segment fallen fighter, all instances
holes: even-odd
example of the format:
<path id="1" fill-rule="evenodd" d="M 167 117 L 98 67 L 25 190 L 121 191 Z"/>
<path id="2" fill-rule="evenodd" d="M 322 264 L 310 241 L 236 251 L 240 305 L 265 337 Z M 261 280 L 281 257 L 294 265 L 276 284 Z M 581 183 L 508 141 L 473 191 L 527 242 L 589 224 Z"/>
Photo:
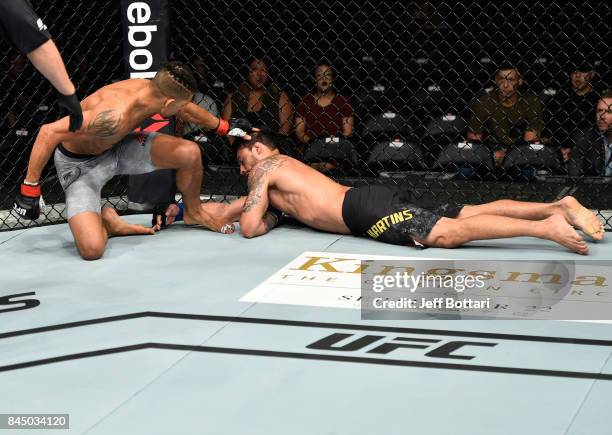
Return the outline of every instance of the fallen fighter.
<path id="1" fill-rule="evenodd" d="M 500 200 L 480 205 L 458 205 L 445 203 L 429 204 L 411 198 L 409 193 L 396 186 L 371 185 L 353 188 L 339 184 L 319 172 L 292 158 L 279 153 L 272 136 L 261 131 L 251 134 L 252 139 L 241 144 L 236 152 L 242 175 L 248 175 L 248 196 L 240 198 L 229 204 L 207 204 L 201 205 L 228 221 L 239 220 L 242 235 L 249 238 L 265 234 L 278 224 L 282 212 L 313 228 L 329 232 L 369 237 L 382 242 L 407 246 L 421 245 L 425 247 L 455 248 L 476 240 L 529 236 L 553 241 L 579 254 L 588 255 L 588 245 L 574 228 L 580 230 L 597 242 L 604 238 L 604 226 L 595 215 L 570 195 L 554 203 L 537 203 L 508 200 Z M 174 205 L 167 209 L 165 216 L 153 217 L 159 224 L 164 217 L 170 223 L 176 220 L 181 208 Z"/>

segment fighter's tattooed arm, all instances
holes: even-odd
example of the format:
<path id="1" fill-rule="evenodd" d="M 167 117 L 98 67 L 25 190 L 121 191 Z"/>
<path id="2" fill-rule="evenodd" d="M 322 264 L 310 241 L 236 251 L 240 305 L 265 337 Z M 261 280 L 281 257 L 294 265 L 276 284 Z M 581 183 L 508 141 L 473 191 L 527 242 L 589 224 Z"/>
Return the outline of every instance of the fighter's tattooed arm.
<path id="1" fill-rule="evenodd" d="M 101 112 L 96 115 L 94 119 L 90 121 L 87 127 L 87 130 L 92 131 L 97 137 L 109 137 L 117 133 L 121 119 L 121 115 L 116 113 L 114 110 L 110 109 Z"/>
<path id="2" fill-rule="evenodd" d="M 264 234 L 273 228 L 277 220 L 267 212 L 269 202 L 268 199 L 269 173 L 283 164 L 283 160 L 277 156 L 272 156 L 256 165 L 251 171 L 249 175 L 248 182 L 249 193 L 244 205 L 240 220 L 241 233 L 248 238 L 258 236 Z"/>
<path id="3" fill-rule="evenodd" d="M 283 164 L 283 159 L 282 159 L 275 155 L 264 160 L 257 164 L 251 171 L 249 175 L 248 182 L 249 194 L 245 203 L 243 211 L 248 212 L 251 210 L 264 199 L 267 204 L 267 174 Z M 265 195 L 262 194 L 265 187 Z"/>
<path id="4" fill-rule="evenodd" d="M 249 212 L 255 208 L 262 200 L 262 193 L 264 189 L 264 181 L 263 172 L 259 169 L 255 169 L 249 176 L 248 183 L 249 193 L 246 200 L 243 208 L 243 212 Z"/>

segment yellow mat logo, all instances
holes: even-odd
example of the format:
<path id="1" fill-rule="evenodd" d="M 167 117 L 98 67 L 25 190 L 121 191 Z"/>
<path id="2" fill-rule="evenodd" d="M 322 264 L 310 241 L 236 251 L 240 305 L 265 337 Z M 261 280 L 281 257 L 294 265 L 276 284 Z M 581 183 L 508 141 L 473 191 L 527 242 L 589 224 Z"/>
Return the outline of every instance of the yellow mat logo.
<path id="1" fill-rule="evenodd" d="M 393 225 L 413 218 L 413 215 L 410 210 L 403 210 L 401 211 L 392 213 L 392 214 L 385 216 L 376 222 L 367 232 L 369 236 L 375 239 L 379 237 L 383 233 Z"/>
<path id="2" fill-rule="evenodd" d="M 453 276 L 481 276 L 485 283 L 484 288 L 470 288 L 460 294 L 461 298 L 491 298 L 490 311 L 478 313 L 482 316 L 514 318 L 605 320 L 610 318 L 609 306 L 612 299 L 609 281 L 612 277 L 612 268 L 608 262 L 584 262 L 532 261 L 528 262 L 479 260 L 453 260 L 422 257 L 401 257 L 325 252 L 304 252 L 240 299 L 245 302 L 253 302 L 356 309 L 362 308 L 362 279 L 370 279 L 376 275 L 387 276 L 399 272 L 417 276 L 423 273 L 442 277 Z M 457 297 L 457 288 L 444 288 L 440 290 L 418 288 L 414 293 L 410 293 L 407 297 L 421 298 L 427 291 L 436 297 Z M 397 261 L 405 262 L 398 266 Z"/>

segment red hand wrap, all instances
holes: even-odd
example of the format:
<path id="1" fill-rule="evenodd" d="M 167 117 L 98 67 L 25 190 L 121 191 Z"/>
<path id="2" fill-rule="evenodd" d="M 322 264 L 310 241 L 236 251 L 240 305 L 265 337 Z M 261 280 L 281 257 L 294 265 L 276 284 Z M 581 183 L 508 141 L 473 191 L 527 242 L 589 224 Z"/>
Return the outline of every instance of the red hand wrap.
<path id="1" fill-rule="evenodd" d="M 32 185 L 21 184 L 21 188 L 20 191 L 23 196 L 30 197 L 34 197 L 41 196 L 41 189 L 40 185 L 30 186 Z"/>
<path id="2" fill-rule="evenodd" d="M 219 119 L 219 124 L 215 132 L 220 136 L 225 136 L 228 132 L 230 127 L 229 122 L 223 119 Z"/>

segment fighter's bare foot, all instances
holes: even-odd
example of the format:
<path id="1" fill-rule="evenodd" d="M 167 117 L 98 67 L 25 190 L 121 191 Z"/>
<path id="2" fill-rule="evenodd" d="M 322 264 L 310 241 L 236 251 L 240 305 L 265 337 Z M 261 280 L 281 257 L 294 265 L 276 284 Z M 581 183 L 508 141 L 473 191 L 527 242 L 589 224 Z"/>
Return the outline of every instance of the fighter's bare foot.
<path id="1" fill-rule="evenodd" d="M 135 224 L 131 224 L 121 219 L 115 210 L 111 208 L 107 207 L 103 208 L 101 213 L 103 225 L 108 233 L 109 237 L 114 236 L 141 235 L 151 235 L 155 234 L 155 230 L 156 229 Z"/>
<path id="2" fill-rule="evenodd" d="M 570 196 L 566 196 L 561 200 L 559 202 L 562 207 L 567 222 L 579 229 L 594 240 L 599 241 L 603 239 L 605 232 L 603 223 L 599 220 L 595 214 L 581 204 L 574 198 Z"/>
<path id="3" fill-rule="evenodd" d="M 235 228 L 233 224 L 224 222 L 220 219 L 207 213 L 200 209 L 199 215 L 195 215 L 188 213 L 186 209 L 184 215 L 184 220 L 185 224 L 190 225 L 201 225 L 211 230 L 216 232 L 220 232 L 224 234 L 230 234 L 234 232 Z"/>
<path id="4" fill-rule="evenodd" d="M 554 215 L 542 221 L 549 234 L 549 239 L 556 242 L 565 247 L 573 251 L 582 255 L 588 255 L 588 245 L 569 223 L 560 215 Z"/>

